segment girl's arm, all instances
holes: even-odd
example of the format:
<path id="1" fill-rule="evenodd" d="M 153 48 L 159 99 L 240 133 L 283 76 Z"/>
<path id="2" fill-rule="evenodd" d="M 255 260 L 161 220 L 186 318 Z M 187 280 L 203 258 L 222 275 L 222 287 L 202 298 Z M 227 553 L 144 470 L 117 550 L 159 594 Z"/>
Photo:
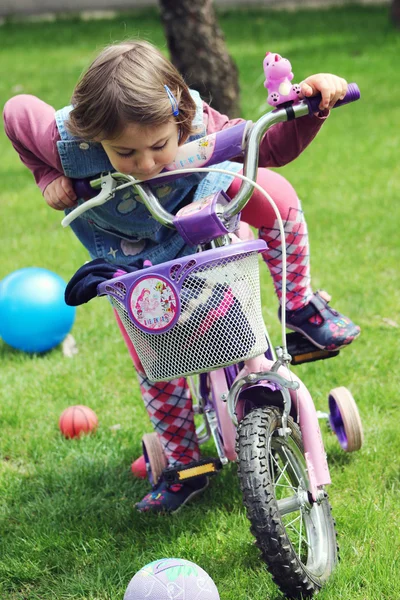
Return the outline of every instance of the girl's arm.
<path id="1" fill-rule="evenodd" d="M 56 142 L 60 140 L 54 116 L 55 112 L 54 108 L 34 96 L 28 95 L 21 95 L 11 98 L 5 105 L 3 114 L 5 131 L 23 163 L 31 170 L 39 187 L 43 193 L 47 186 L 59 177 L 63 176 L 63 172 L 57 149 Z"/>
<path id="2" fill-rule="evenodd" d="M 268 130 L 260 144 L 259 167 L 279 167 L 289 163 L 300 155 L 315 137 L 329 114 L 329 111 L 325 111 L 318 116 L 306 117 L 287 122 L 277 124 Z M 215 110 L 205 103 L 203 103 L 203 114 L 207 129 L 207 134 L 213 133 L 235 125 L 244 121 L 243 119 L 231 119 Z"/>

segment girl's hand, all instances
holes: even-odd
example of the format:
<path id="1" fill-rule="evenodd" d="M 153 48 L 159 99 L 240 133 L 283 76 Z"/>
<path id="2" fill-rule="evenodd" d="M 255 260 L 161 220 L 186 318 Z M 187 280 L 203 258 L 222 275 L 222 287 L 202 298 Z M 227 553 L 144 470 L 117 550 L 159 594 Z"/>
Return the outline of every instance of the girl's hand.
<path id="1" fill-rule="evenodd" d="M 60 176 L 49 184 L 45 189 L 43 195 L 48 205 L 55 210 L 63 210 L 66 208 L 70 208 L 76 204 L 77 197 L 73 188 L 71 179 L 64 176 Z"/>
<path id="2" fill-rule="evenodd" d="M 319 107 L 320 110 L 331 109 L 335 105 L 337 101 L 343 99 L 347 92 L 348 85 L 346 80 L 333 74 L 325 73 L 308 76 L 300 85 L 302 94 L 306 97 L 310 97 L 314 96 L 318 93 L 321 93 L 322 97 Z"/>

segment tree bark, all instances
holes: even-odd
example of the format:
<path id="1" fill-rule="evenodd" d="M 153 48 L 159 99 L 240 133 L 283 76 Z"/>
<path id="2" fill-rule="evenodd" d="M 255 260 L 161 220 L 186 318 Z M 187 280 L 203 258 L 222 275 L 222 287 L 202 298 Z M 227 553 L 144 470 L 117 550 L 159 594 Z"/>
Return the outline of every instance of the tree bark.
<path id="1" fill-rule="evenodd" d="M 390 11 L 391 20 L 395 27 L 399 29 L 400 29 L 400 0 L 392 0 Z"/>
<path id="2" fill-rule="evenodd" d="M 236 65 L 226 49 L 224 36 L 218 25 L 215 12 L 213 7 L 212 0 L 159 0 L 161 11 L 161 18 L 164 28 L 172 62 L 183 76 L 189 86 L 197 90 L 205 101 L 210 103 L 212 107 L 231 117 L 239 117 L 239 95 L 238 72 Z"/>

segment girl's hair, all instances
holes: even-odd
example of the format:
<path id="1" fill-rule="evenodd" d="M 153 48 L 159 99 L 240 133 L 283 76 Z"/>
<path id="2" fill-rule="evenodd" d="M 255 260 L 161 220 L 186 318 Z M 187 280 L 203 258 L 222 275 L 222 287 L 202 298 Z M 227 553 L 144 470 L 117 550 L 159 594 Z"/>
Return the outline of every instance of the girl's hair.
<path id="1" fill-rule="evenodd" d="M 180 130 L 180 143 L 184 142 L 192 131 L 191 125 L 195 114 L 196 105 L 183 78 L 169 60 L 164 57 L 160 51 L 148 42 L 138 40 L 123 42 L 106 47 L 93 62 L 77 84 L 72 97 L 73 108 L 69 116 L 67 127 L 72 135 L 90 141 L 97 141 L 116 138 L 128 123 L 137 123 L 156 126 L 166 123 L 170 118 L 175 118 Z M 173 108 L 165 87 L 166 84 L 178 101 L 179 114 L 176 118 L 172 116 Z"/>

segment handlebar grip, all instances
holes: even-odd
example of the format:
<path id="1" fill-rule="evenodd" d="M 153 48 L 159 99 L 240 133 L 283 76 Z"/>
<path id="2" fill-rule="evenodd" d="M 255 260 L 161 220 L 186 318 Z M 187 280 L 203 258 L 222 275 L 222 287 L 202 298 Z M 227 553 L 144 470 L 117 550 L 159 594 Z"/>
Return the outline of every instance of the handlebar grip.
<path id="1" fill-rule="evenodd" d="M 337 101 L 333 108 L 336 108 L 355 101 L 360 99 L 361 94 L 359 89 L 356 83 L 350 83 L 348 86 L 348 90 L 345 96 L 342 100 Z M 322 96 L 319 94 L 310 98 L 304 98 L 304 101 L 308 104 L 309 110 L 309 114 L 313 114 L 319 110 L 319 106 Z"/>
<path id="2" fill-rule="evenodd" d="M 95 197 L 98 193 L 98 191 L 91 187 L 89 179 L 72 179 L 72 184 L 75 192 L 78 198 L 82 198 L 86 200 Z"/>

